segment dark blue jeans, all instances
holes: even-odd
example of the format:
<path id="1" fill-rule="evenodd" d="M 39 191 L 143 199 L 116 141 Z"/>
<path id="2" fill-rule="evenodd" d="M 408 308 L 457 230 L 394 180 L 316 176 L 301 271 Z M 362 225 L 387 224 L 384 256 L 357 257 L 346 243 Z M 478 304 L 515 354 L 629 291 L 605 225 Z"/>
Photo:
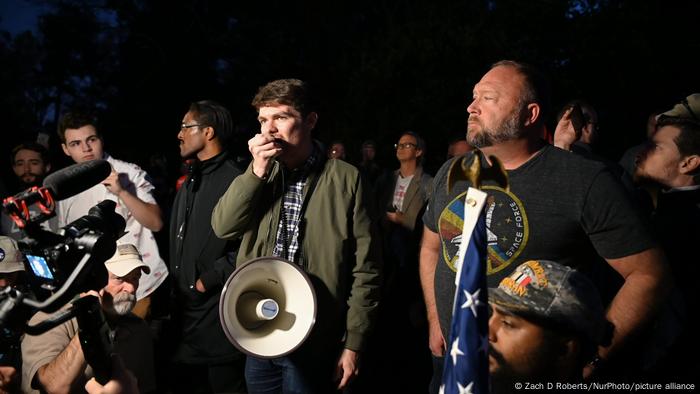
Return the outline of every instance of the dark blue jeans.
<path id="1" fill-rule="evenodd" d="M 270 394 L 274 393 L 289 394 L 304 394 L 317 392 L 317 388 L 305 375 L 303 367 L 288 357 L 282 357 L 271 359 L 262 359 L 248 356 L 246 360 L 245 371 L 245 378 L 249 394 Z"/>

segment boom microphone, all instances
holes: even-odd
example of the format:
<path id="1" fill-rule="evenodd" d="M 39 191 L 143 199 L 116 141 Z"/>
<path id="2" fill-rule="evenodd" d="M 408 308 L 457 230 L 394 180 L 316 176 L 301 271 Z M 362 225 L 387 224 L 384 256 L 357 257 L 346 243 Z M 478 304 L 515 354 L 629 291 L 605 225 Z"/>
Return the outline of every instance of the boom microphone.
<path id="1" fill-rule="evenodd" d="M 54 200 L 58 201 L 63 200 L 78 194 L 88 189 L 101 182 L 110 175 L 112 169 L 110 164 L 105 160 L 93 160 L 75 164 L 60 170 L 46 177 L 42 185 L 51 191 Z"/>
<path id="2" fill-rule="evenodd" d="M 46 177 L 42 187 L 32 187 L 16 195 L 5 198 L 2 202 L 2 209 L 16 224 L 20 228 L 24 230 L 29 223 L 37 223 L 54 216 L 55 202 L 69 198 L 86 190 L 103 181 L 111 172 L 111 166 L 106 160 L 94 160 L 87 162 L 75 164 L 58 171 Z M 29 208 L 33 205 L 39 208 L 37 212 Z"/>

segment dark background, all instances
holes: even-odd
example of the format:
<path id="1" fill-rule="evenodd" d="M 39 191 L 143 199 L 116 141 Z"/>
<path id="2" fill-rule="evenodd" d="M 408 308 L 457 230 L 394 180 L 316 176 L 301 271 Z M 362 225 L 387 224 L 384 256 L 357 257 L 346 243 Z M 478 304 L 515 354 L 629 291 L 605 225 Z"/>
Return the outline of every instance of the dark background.
<path id="1" fill-rule="evenodd" d="M 700 1 L 639 0 L 476 0 L 390 1 L 386 0 L 324 1 L 184 1 L 148 0 L 24 1 L 37 15 L 37 25 L 24 29 L 2 30 L 4 26 L 24 20 L 26 9 L 2 7 L 0 30 L 0 116 L 1 127 L 0 174 L 9 179 L 9 150 L 22 140 L 34 139 L 40 130 L 51 135 L 55 168 L 70 163 L 57 146 L 56 122 L 60 114 L 73 106 L 94 106 L 99 112 L 106 150 L 118 158 L 148 167 L 151 155 L 165 156 L 175 177 L 180 162 L 175 134 L 190 101 L 215 98 L 230 109 L 238 126 L 232 150 L 247 158 L 246 140 L 256 131 L 255 112 L 249 103 L 257 88 L 271 79 L 297 77 L 310 81 L 322 96 L 317 137 L 325 142 L 344 140 L 351 160 L 358 160 L 361 141 L 369 137 L 379 142 L 379 159 L 388 166 L 395 166 L 392 146 L 401 131 L 412 129 L 427 138 L 429 170 L 434 172 L 444 158 L 448 139 L 454 134 L 464 134 L 471 89 L 492 62 L 502 59 L 522 60 L 537 65 L 547 73 L 552 81 L 554 111 L 571 98 L 586 98 L 600 111 L 602 139 L 598 148 L 607 157 L 617 160 L 626 147 L 644 140 L 646 118 L 651 111 L 665 110 L 698 88 L 698 20 Z"/>

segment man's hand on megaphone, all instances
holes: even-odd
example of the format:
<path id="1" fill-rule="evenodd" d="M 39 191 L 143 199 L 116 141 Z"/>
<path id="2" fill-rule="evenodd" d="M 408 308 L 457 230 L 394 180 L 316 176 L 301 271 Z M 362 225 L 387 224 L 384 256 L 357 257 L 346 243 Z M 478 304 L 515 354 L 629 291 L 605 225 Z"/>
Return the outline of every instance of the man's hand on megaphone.
<path id="1" fill-rule="evenodd" d="M 358 366 L 359 356 L 357 352 L 349 349 L 344 349 L 338 361 L 336 368 L 336 380 L 340 379 L 340 382 L 337 388 L 339 390 L 346 388 L 349 382 L 357 376 L 359 372 Z"/>

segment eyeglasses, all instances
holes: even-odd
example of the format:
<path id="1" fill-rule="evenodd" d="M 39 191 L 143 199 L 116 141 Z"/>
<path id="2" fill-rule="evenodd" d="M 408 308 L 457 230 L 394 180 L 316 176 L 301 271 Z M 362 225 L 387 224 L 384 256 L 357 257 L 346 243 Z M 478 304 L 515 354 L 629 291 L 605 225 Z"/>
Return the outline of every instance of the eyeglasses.
<path id="1" fill-rule="evenodd" d="M 397 143 L 399 144 L 394 144 L 394 148 L 397 149 L 406 149 L 413 148 L 417 147 L 417 145 L 413 143 Z"/>
<path id="2" fill-rule="evenodd" d="M 184 131 L 191 128 L 203 126 L 200 124 L 190 124 L 192 125 L 181 124 L 180 131 Z"/>

